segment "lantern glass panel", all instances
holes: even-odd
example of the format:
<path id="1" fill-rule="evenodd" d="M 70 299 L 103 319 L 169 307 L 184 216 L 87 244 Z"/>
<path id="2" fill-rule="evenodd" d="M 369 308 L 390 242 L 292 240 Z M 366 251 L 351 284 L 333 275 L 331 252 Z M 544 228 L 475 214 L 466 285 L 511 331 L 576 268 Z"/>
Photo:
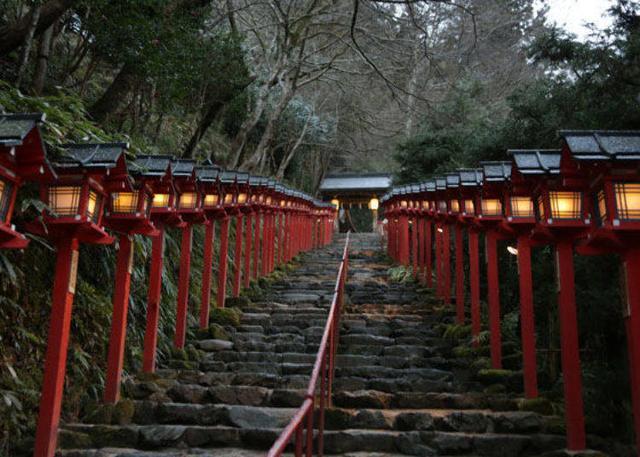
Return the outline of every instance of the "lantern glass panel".
<path id="1" fill-rule="evenodd" d="M 233 194 L 231 193 L 226 193 L 224 197 L 224 204 L 232 204 L 233 202 Z"/>
<path id="2" fill-rule="evenodd" d="M 551 206 L 551 217 L 559 219 L 579 219 L 581 215 L 582 201 L 582 192 L 566 191 L 550 191 L 549 195 Z"/>
<path id="3" fill-rule="evenodd" d="M 280 200 L 280 206 L 283 207 L 287 204 L 286 203 L 285 200 Z"/>
<path id="4" fill-rule="evenodd" d="M 137 212 L 138 198 L 139 194 L 131 192 L 119 192 L 111 194 L 112 202 L 112 212 L 121 214 L 126 213 L 133 213 Z"/>
<path id="5" fill-rule="evenodd" d="M 510 197 L 511 209 L 511 215 L 514 217 L 518 217 L 527 218 L 534 217 L 534 207 L 532 199 L 528 197 Z"/>
<path id="6" fill-rule="evenodd" d="M 457 213 L 460 211 L 460 205 L 458 200 L 456 199 L 454 199 L 450 201 L 450 207 L 452 212 Z"/>
<path id="7" fill-rule="evenodd" d="M 207 207 L 213 207 L 218 205 L 219 197 L 217 194 L 206 194 L 204 200 L 204 206 Z"/>
<path id="8" fill-rule="evenodd" d="M 245 204 L 247 200 L 247 194 L 245 193 L 239 193 L 238 198 L 238 203 L 241 204 Z"/>
<path id="9" fill-rule="evenodd" d="M 53 186 L 48 189 L 49 206 L 55 215 L 66 216 L 77 215 L 79 211 L 79 206 L 81 187 L 77 186 Z"/>
<path id="10" fill-rule="evenodd" d="M 614 187 L 616 198 L 616 207 L 619 219 L 640 219 L 640 183 L 616 183 Z"/>
<path id="11" fill-rule="evenodd" d="M 465 213 L 471 215 L 475 213 L 475 207 L 474 202 L 472 199 L 468 199 L 464 201 Z"/>
<path id="12" fill-rule="evenodd" d="M 152 207 L 158 208 L 162 208 L 170 206 L 169 205 L 170 194 L 159 194 L 157 193 L 153 195 Z"/>
<path id="13" fill-rule="evenodd" d="M 0 179 L 0 221 L 5 221 L 7 217 L 11 198 L 12 190 L 12 183 Z"/>
<path id="14" fill-rule="evenodd" d="M 447 210 L 447 205 L 446 201 L 442 200 L 440 201 L 438 201 L 438 211 L 442 213 L 445 213 Z"/>
<path id="15" fill-rule="evenodd" d="M 179 209 L 195 209 L 197 202 L 197 193 L 192 192 L 181 193 L 179 199 Z"/>
<path id="16" fill-rule="evenodd" d="M 99 219 L 101 207 L 101 202 L 102 198 L 99 194 L 92 190 L 90 190 L 87 208 L 87 215 L 93 222 L 97 223 Z"/>
<path id="17" fill-rule="evenodd" d="M 270 196 L 269 195 L 266 199 L 266 203 L 267 205 L 271 205 L 272 201 L 272 197 Z"/>
<path id="18" fill-rule="evenodd" d="M 502 216 L 502 202 L 498 199 L 485 199 L 483 198 L 481 202 L 482 206 L 482 216 Z"/>
<path id="19" fill-rule="evenodd" d="M 598 214 L 600 222 L 603 223 L 606 221 L 608 215 L 607 210 L 605 193 L 604 190 L 600 190 L 597 194 L 597 202 Z"/>

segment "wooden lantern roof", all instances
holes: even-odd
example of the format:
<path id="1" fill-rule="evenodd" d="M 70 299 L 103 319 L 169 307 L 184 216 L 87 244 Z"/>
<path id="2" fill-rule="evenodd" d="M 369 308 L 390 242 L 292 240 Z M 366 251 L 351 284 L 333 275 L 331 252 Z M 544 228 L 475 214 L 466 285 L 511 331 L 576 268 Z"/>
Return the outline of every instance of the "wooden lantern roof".
<path id="1" fill-rule="evenodd" d="M 0 114 L 0 163 L 8 167 L 21 178 L 32 181 L 47 181 L 55 178 L 55 173 L 46 156 L 46 151 L 40 134 L 39 127 L 47 119 L 43 113 L 32 113 L 30 114 Z"/>

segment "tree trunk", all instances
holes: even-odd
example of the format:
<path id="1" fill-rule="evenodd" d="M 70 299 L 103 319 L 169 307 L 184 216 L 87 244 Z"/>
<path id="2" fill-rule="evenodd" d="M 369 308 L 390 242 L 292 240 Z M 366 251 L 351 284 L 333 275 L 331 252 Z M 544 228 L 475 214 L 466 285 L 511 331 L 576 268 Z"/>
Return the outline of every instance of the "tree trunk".
<path id="1" fill-rule="evenodd" d="M 295 143 L 291 149 L 288 153 L 283 159 L 279 165 L 276 175 L 276 180 L 282 180 L 288 167 L 290 163 L 294 157 L 299 147 L 301 146 L 306 135 L 306 132 L 313 114 L 309 113 L 302 130 Z"/>
<path id="2" fill-rule="evenodd" d="M 183 153 L 183 157 L 188 158 L 193 158 L 196 150 L 197 146 L 209 128 L 215 120 L 218 114 L 225 104 L 219 101 L 215 101 L 210 105 L 199 123 L 195 131 L 187 144 Z"/>
<path id="3" fill-rule="evenodd" d="M 0 28 L 0 56 L 3 56 L 17 49 L 27 41 L 35 10 L 30 14 L 26 15 L 15 23 Z M 39 14 L 34 32 L 34 36 L 39 36 L 64 14 L 68 9 L 72 7 L 76 0 L 50 0 L 39 7 Z"/>
<path id="4" fill-rule="evenodd" d="M 120 107 L 135 86 L 138 80 L 138 76 L 135 70 L 135 66 L 127 62 L 121 69 L 115 78 L 112 83 L 99 100 L 98 99 L 89 110 L 90 114 L 95 121 L 99 123 L 103 122 L 113 115 Z"/>
<path id="5" fill-rule="evenodd" d="M 52 47 L 53 25 L 52 25 L 43 33 L 40 39 L 37 64 L 33 80 L 33 92 L 37 95 L 41 95 L 43 91 L 46 77 L 50 53 Z"/>
<path id="6" fill-rule="evenodd" d="M 31 19 L 27 32 L 20 61 L 20 65 L 17 73 L 16 86 L 20 89 L 28 63 L 36 27 L 37 27 L 40 13 L 40 7 L 35 7 L 30 15 Z"/>
<path id="7" fill-rule="evenodd" d="M 269 91 L 266 85 L 260 89 L 254 110 L 251 113 L 242 124 L 238 132 L 231 143 L 231 149 L 233 153 L 233 158 L 230 164 L 230 168 L 236 168 L 238 165 L 248 137 L 249 135 L 257 125 L 264 111 Z"/>

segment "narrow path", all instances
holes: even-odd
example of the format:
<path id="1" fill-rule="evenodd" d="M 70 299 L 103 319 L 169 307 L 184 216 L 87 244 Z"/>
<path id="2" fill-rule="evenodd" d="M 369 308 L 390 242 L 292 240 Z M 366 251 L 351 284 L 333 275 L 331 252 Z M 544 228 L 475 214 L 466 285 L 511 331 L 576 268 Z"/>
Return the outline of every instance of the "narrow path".
<path id="1" fill-rule="evenodd" d="M 412 284 L 389 283 L 379 239 L 375 235 L 361 234 L 353 237 L 348 288 L 349 301 L 343 316 L 334 392 L 334 408 L 326 412 L 325 453 L 362 457 L 390 457 L 402 455 L 439 456 L 562 456 L 565 441 L 559 418 L 518 410 L 518 401 L 513 395 L 483 393 L 484 387 L 469 378 L 466 363 L 452 357 L 451 344 L 442 337 L 442 326 L 452 318 L 447 311 L 441 311 L 428 293 Z M 199 349 L 187 351 L 187 360 L 174 360 L 153 376 L 140 376 L 124 385 L 128 399 L 106 413 L 104 409 L 93 415 L 93 423 L 67 424 L 61 432 L 62 457 L 153 457 L 222 456 L 249 457 L 264 455 L 303 399 L 328 310 L 344 238 L 339 236 L 334 244 L 322 250 L 306 254 L 295 270 L 270 284 L 263 299 L 244 304 L 240 326 L 226 328 L 231 341 L 207 338 L 192 342 Z"/>

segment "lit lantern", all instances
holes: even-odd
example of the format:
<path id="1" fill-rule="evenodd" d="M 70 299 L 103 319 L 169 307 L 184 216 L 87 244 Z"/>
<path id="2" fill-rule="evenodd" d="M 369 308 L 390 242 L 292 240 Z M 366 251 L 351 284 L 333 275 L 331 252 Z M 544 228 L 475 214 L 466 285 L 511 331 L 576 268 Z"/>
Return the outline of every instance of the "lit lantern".
<path id="1" fill-rule="evenodd" d="M 223 203 L 225 210 L 227 210 L 228 214 L 235 214 L 238 207 L 238 200 L 239 188 L 237 180 L 237 171 L 223 171 L 220 175 L 220 180 L 222 185 L 224 198 Z"/>
<path id="2" fill-rule="evenodd" d="M 54 454 L 64 385 L 72 308 L 76 287 L 80 243 L 107 244 L 114 241 L 101 226 L 104 203 L 109 191 L 122 188 L 122 181 L 128 178 L 124 152 L 126 144 L 83 144 L 63 146 L 61 155 L 54 164 L 58 177 L 40 187 L 41 197 L 49 208 L 43 215 L 41 222 L 32 225 L 32 231 L 49 238 L 56 244 L 57 256 L 52 298 L 51 315 L 42 391 L 36 435 L 34 455 L 49 456 Z"/>
<path id="3" fill-rule="evenodd" d="M 379 200 L 375 197 L 374 197 L 370 199 L 368 206 L 369 209 L 373 211 L 377 211 L 379 208 Z"/>
<path id="4" fill-rule="evenodd" d="M 340 201 L 336 198 L 335 198 L 331 200 L 331 204 L 337 208 L 339 209 L 340 205 Z"/>
<path id="5" fill-rule="evenodd" d="M 473 223 L 476 213 L 476 201 L 479 197 L 481 187 L 483 183 L 483 174 L 482 169 L 459 169 L 458 173 L 460 177 L 460 186 L 459 188 L 462 211 L 460 215 L 460 218 L 468 223 Z"/>
<path id="6" fill-rule="evenodd" d="M 485 225 L 488 224 L 501 223 L 504 215 L 503 200 L 504 184 L 509 180 L 511 171 L 511 162 L 483 162 L 483 184 L 481 192 L 476 200 L 476 216 L 481 223 Z"/>
<path id="7" fill-rule="evenodd" d="M 448 204 L 448 211 L 449 215 L 454 216 L 453 220 L 457 219 L 457 216 L 460 212 L 459 188 L 460 186 L 460 178 L 458 173 L 450 173 L 445 176 L 447 188 Z"/>
<path id="8" fill-rule="evenodd" d="M 44 114 L 0 114 L 0 248 L 25 248 L 29 242 L 24 235 L 16 231 L 12 223 L 13 210 L 18 190 L 23 181 L 51 181 L 55 175 L 46 158 L 46 152 L 40 135 L 39 126 L 45 119 Z"/>
<path id="9" fill-rule="evenodd" d="M 438 220 L 442 221 L 446 219 L 448 215 L 449 210 L 448 205 L 448 200 L 447 181 L 446 177 L 435 177 L 436 193 L 437 209 L 437 213 Z"/>
<path id="10" fill-rule="evenodd" d="M 636 284 L 640 274 L 640 191 L 640 175 L 638 171 L 638 162 L 640 158 L 640 131 L 561 131 L 560 135 L 563 141 L 561 168 L 573 168 L 571 164 L 575 165 L 581 176 L 586 176 L 588 180 L 588 195 L 593 201 L 591 206 L 594 216 L 594 222 L 588 233 L 587 239 L 581 240 L 577 249 L 580 254 L 599 254 L 613 252 L 620 254 L 622 261 L 623 287 L 622 310 L 627 336 L 632 406 L 636 444 L 640 447 L 640 390 L 637 383 L 640 378 L 640 295 Z M 566 203 L 565 206 L 577 206 Z"/>
<path id="11" fill-rule="evenodd" d="M 222 173 L 219 167 L 212 165 L 198 167 L 196 170 L 197 178 L 202 194 L 202 207 L 208 218 L 215 218 L 224 216 L 224 211 L 222 202 L 223 198 L 219 176 Z"/>

